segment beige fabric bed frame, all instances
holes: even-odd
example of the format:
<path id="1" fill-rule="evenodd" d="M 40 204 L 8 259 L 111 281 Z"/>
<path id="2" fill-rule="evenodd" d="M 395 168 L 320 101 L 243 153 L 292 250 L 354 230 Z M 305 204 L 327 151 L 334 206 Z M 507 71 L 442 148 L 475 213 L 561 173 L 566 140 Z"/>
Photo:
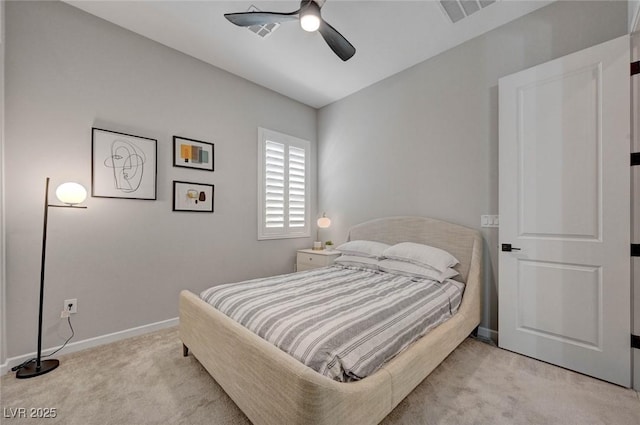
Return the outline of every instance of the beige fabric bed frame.
<path id="1" fill-rule="evenodd" d="M 442 221 L 420 217 L 390 217 L 370 221 L 351 227 L 348 240 L 373 240 L 391 244 L 406 241 L 428 244 L 451 252 L 461 263 L 456 267 L 467 284 L 459 312 L 416 342 L 369 377 L 353 383 L 341 383 L 322 376 L 221 313 L 188 290 L 180 293 L 180 318 L 179 333 L 184 345 L 184 354 L 191 352 L 254 424 L 293 425 L 358 424 L 377 424 L 424 379 L 479 325 L 481 317 L 482 241 L 479 231 Z"/>

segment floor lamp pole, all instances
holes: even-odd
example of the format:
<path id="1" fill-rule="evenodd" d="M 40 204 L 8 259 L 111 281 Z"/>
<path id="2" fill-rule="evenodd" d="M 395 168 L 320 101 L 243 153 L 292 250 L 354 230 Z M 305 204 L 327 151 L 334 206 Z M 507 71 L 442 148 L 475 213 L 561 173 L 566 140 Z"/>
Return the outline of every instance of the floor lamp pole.
<path id="1" fill-rule="evenodd" d="M 45 191 L 44 214 L 43 231 L 42 250 L 41 265 L 40 288 L 39 311 L 38 334 L 37 356 L 35 365 L 30 364 L 20 369 L 16 374 L 16 378 L 29 378 L 41 375 L 50 372 L 59 366 L 59 361 L 55 359 L 41 360 L 42 338 L 43 309 L 44 299 L 44 289 L 45 269 L 47 230 L 49 202 L 48 204 L 49 182 L 49 177 L 47 177 Z"/>

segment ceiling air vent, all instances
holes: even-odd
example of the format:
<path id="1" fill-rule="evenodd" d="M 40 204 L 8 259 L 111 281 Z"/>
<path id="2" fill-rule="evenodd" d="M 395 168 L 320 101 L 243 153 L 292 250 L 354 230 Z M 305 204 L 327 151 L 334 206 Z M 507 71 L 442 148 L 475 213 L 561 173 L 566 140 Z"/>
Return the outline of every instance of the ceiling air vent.
<path id="1" fill-rule="evenodd" d="M 481 9 L 493 4 L 497 0 L 440 0 L 440 3 L 450 20 L 454 23 L 476 12 Z"/>
<path id="2" fill-rule="evenodd" d="M 247 27 L 249 30 L 263 38 L 266 37 L 276 30 L 280 25 L 279 23 L 269 23 L 271 24 L 257 25 Z M 262 11 L 252 4 L 246 12 L 257 12 Z"/>

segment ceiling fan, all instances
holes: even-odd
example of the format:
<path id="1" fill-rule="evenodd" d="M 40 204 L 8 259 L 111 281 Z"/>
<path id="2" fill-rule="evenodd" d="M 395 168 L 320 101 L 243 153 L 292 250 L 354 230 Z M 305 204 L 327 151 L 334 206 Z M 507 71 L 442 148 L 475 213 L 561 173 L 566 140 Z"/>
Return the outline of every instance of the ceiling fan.
<path id="1" fill-rule="evenodd" d="M 226 19 L 236 25 L 244 27 L 277 23 L 278 24 L 291 21 L 299 20 L 302 28 L 306 31 L 310 32 L 319 31 L 325 41 L 337 56 L 345 62 L 354 55 L 356 50 L 354 46 L 332 26 L 322 19 L 320 11 L 321 5 L 315 0 L 301 0 L 299 9 L 295 11 L 287 13 L 255 11 L 251 12 L 231 13 L 225 14 Z"/>

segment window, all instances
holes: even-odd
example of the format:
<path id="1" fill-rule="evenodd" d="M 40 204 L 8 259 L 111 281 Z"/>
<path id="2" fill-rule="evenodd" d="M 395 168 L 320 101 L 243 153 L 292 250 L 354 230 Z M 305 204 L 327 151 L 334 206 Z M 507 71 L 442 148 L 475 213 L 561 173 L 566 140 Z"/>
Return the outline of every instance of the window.
<path id="1" fill-rule="evenodd" d="M 258 135 L 259 168 L 258 179 L 259 194 L 258 207 L 258 240 L 267 239 L 305 237 L 310 237 L 309 212 L 309 166 L 310 142 L 263 128 L 259 128 Z"/>

